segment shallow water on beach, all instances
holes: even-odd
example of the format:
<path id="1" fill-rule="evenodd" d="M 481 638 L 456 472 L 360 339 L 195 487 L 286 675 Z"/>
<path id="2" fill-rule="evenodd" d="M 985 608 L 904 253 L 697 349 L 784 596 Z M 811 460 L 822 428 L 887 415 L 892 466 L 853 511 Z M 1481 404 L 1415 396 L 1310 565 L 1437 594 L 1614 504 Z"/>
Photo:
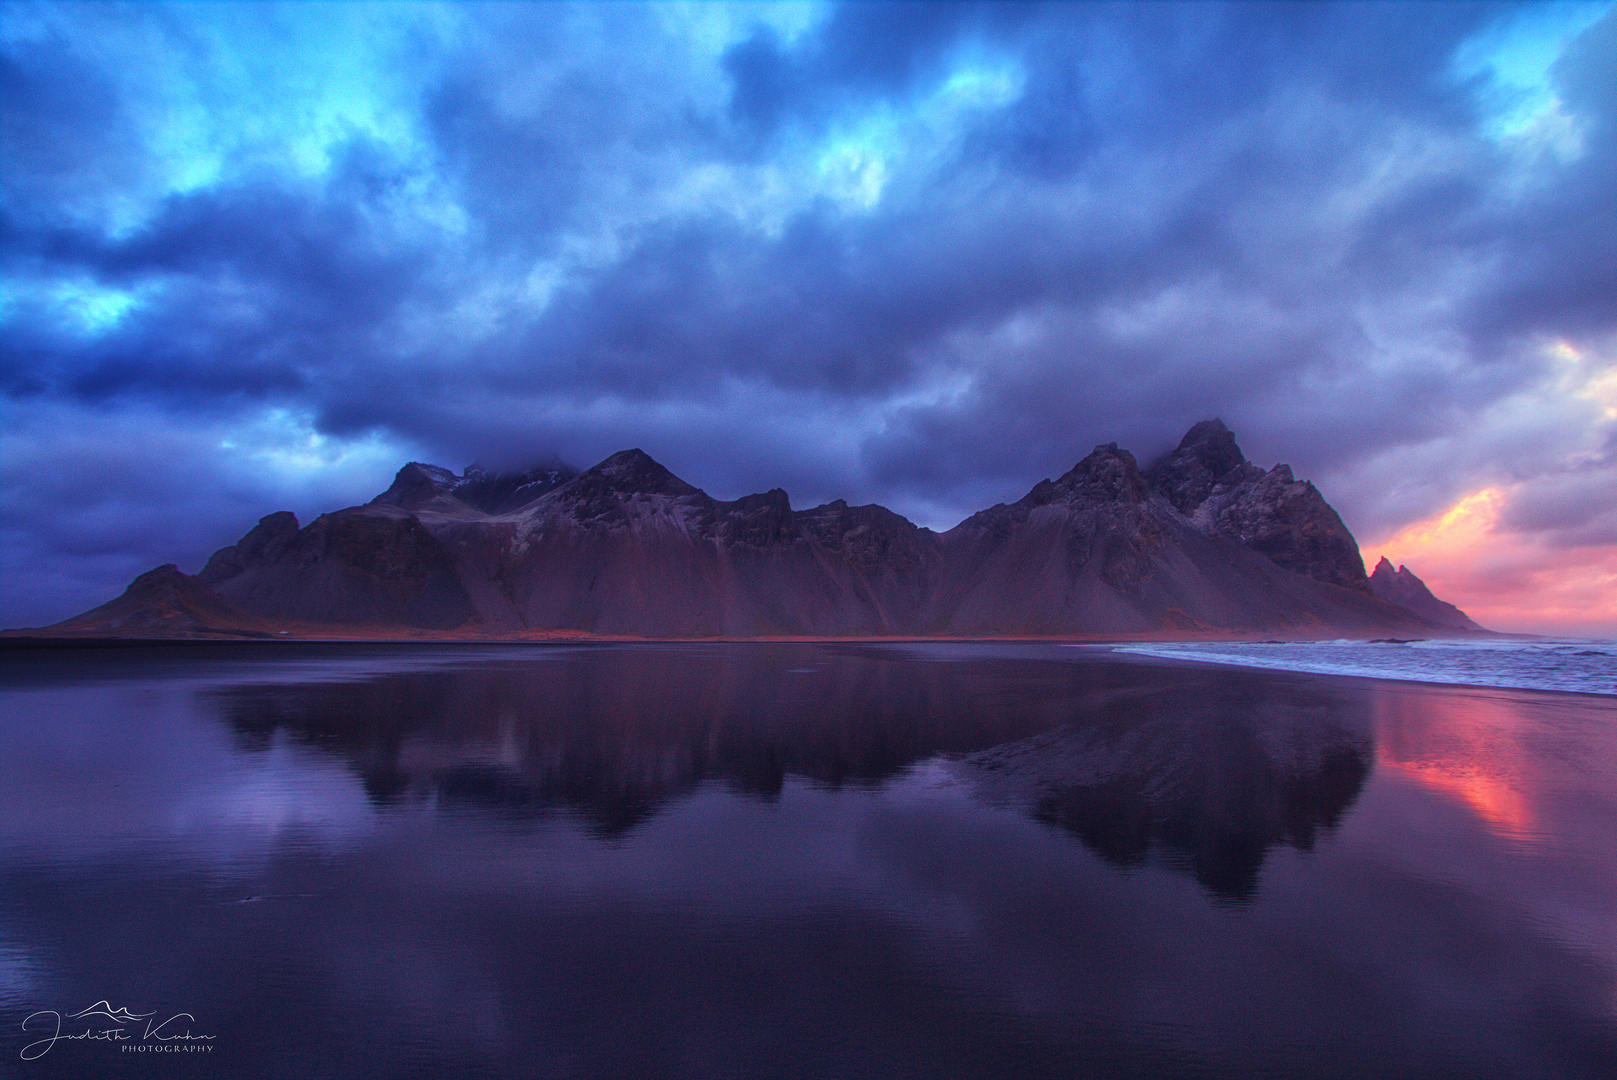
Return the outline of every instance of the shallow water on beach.
<path id="1" fill-rule="evenodd" d="M 304 1077 L 1045 1077 L 1049 1076 L 1608 1077 L 1617 1058 L 1617 699 L 1180 664 L 1042 644 L 439 646 L 274 644 L 5 651 L 0 657 L 0 1040 L 6 1075 Z"/>

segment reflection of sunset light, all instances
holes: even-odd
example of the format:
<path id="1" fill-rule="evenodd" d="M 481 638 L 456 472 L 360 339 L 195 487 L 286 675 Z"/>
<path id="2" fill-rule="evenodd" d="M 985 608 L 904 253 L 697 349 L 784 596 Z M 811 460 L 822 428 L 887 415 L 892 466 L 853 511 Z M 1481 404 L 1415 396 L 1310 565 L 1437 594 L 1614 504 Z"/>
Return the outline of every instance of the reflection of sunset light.
<path id="1" fill-rule="evenodd" d="M 1499 835 L 1520 837 L 1532 832 L 1533 816 L 1522 795 L 1503 782 L 1489 776 L 1454 772 L 1438 765 L 1397 762 L 1383 758 L 1380 764 L 1416 781 L 1430 789 L 1457 799 L 1469 807 Z"/>
<path id="2" fill-rule="evenodd" d="M 1468 808 L 1497 835 L 1518 838 L 1533 833 L 1535 817 L 1529 802 L 1513 779 L 1527 758 L 1519 749 L 1520 732 L 1531 727 L 1508 698 L 1472 693 L 1435 693 L 1413 697 L 1390 694 L 1377 701 L 1377 768 L 1392 770 Z"/>

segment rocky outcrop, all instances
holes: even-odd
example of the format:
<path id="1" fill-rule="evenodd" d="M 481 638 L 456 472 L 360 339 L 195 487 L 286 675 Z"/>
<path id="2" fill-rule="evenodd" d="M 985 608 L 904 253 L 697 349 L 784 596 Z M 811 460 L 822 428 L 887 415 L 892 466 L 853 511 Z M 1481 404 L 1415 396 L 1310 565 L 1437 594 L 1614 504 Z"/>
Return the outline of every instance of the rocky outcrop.
<path id="1" fill-rule="evenodd" d="M 1368 580 L 1371 588 L 1378 597 L 1414 613 L 1441 627 L 1482 633 L 1483 628 L 1457 607 L 1434 596 L 1422 580 L 1402 564 L 1395 569 L 1387 557 L 1382 557 Z"/>
<path id="2" fill-rule="evenodd" d="M 182 573 L 175 564 L 168 564 L 139 575 L 120 597 L 57 625 L 61 632 L 109 633 L 124 636 L 183 637 L 221 635 L 263 635 L 259 621 L 213 592 L 197 578 Z"/>
<path id="3" fill-rule="evenodd" d="M 1328 583 L 1363 592 L 1370 591 L 1356 539 L 1311 482 L 1295 480 L 1289 466 L 1281 464 L 1266 472 L 1248 461 L 1221 420 L 1197 423 L 1172 454 L 1153 465 L 1149 473 L 1150 486 L 1203 531 L 1226 536 L 1261 554 L 1283 568 Z"/>
<path id="4" fill-rule="evenodd" d="M 803 537 L 785 490 L 777 488 L 764 493 L 746 496 L 733 502 L 714 504 L 714 536 L 722 545 L 761 548 L 802 543 Z"/>
<path id="5" fill-rule="evenodd" d="M 851 507 L 841 501 L 797 511 L 780 488 L 721 502 L 681 479 L 639 449 L 619 452 L 580 474 L 556 463 L 509 475 L 469 467 L 463 476 L 422 462 L 407 464 L 371 503 L 323 515 L 302 529 L 290 513 L 270 514 L 236 544 L 216 551 L 193 584 L 249 618 L 291 625 L 458 630 L 497 635 L 539 630 L 646 636 L 881 635 L 917 634 L 1054 635 L 1226 630 L 1294 634 L 1430 634 L 1434 625 L 1369 593 L 1353 537 L 1310 483 L 1296 481 L 1286 465 L 1266 472 L 1249 463 L 1221 422 L 1198 423 L 1172 455 L 1145 471 L 1116 443 L 1102 444 L 1061 477 L 1040 482 L 1019 501 L 987 509 L 940 536 L 878 506 Z"/>
<path id="6" fill-rule="evenodd" d="M 1284 568 L 1324 582 L 1364 592 L 1369 592 L 1358 544 L 1339 517 L 1310 482 L 1294 480 L 1290 467 L 1282 464 L 1259 477 L 1248 479 L 1229 489 L 1216 488 L 1192 518 L 1199 524 L 1205 523 Z"/>

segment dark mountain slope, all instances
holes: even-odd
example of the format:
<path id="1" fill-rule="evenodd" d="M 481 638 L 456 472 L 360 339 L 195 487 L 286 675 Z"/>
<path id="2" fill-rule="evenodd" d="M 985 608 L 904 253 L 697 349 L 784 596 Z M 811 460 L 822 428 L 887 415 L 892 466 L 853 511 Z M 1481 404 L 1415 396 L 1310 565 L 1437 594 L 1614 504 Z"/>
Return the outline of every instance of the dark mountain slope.
<path id="1" fill-rule="evenodd" d="M 291 513 L 268 516 L 238 544 L 215 554 L 197 580 L 228 601 L 260 618 L 364 626 L 399 626 L 446 630 L 463 625 L 475 614 L 446 549 L 416 516 L 392 506 L 354 508 L 322 516 L 300 531 Z"/>

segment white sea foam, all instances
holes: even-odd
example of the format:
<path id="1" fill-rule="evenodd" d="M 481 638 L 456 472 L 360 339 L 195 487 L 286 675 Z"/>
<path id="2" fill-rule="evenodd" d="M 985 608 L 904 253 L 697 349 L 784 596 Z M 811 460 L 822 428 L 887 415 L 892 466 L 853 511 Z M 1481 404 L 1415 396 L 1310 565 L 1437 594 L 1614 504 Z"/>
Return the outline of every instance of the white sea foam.
<path id="1" fill-rule="evenodd" d="M 1404 642 L 1329 641 L 1321 642 L 1178 642 L 1116 646 L 1115 652 L 1252 667 L 1409 681 L 1560 691 L 1617 696 L 1617 642 L 1606 640 L 1554 639 L 1448 639 Z"/>

